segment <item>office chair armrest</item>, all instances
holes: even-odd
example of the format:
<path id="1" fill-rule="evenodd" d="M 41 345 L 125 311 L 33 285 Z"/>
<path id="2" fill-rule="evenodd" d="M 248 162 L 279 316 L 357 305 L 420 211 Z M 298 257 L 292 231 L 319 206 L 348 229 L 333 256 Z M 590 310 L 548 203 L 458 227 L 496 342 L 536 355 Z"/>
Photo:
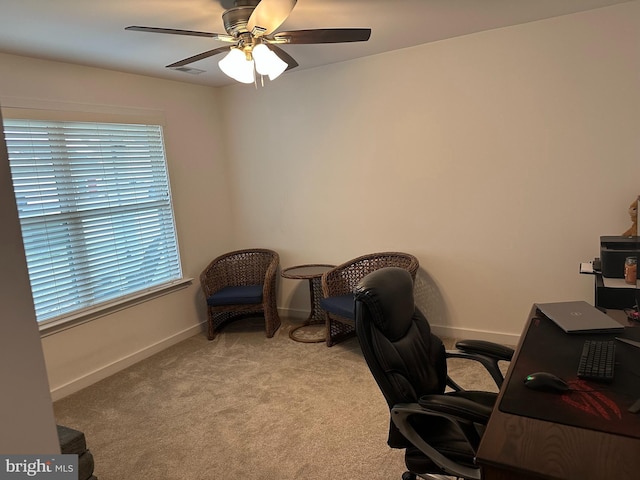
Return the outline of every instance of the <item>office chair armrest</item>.
<path id="1" fill-rule="evenodd" d="M 469 399 L 457 396 L 440 394 L 438 395 L 425 395 L 419 398 L 419 406 L 427 409 L 431 412 L 437 412 L 453 418 L 459 421 L 465 421 L 483 424 L 487 423 L 492 411 L 490 407 L 480 404 Z"/>
<path id="2" fill-rule="evenodd" d="M 459 350 L 470 353 L 475 353 L 493 357 L 499 360 L 507 361 L 511 361 L 514 354 L 514 349 L 503 345 L 492 342 L 480 340 L 467 339 L 456 342 L 455 347 Z"/>
<path id="3" fill-rule="evenodd" d="M 392 420 L 400 432 L 410 443 L 416 447 L 440 468 L 449 475 L 467 479 L 473 479 L 480 480 L 481 474 L 480 469 L 463 465 L 447 457 L 428 443 L 415 429 L 409 418 L 416 415 L 423 415 L 431 417 L 436 416 L 444 417 L 459 426 L 473 451 L 477 453 L 480 437 L 470 420 L 458 421 L 456 417 L 434 409 L 424 407 L 417 403 L 395 404 L 391 409 Z M 427 404 L 431 405 L 432 401 L 430 397 L 450 397 L 446 395 L 430 395 L 424 397 Z M 468 404 L 460 412 L 474 410 Z M 441 405 L 437 407 L 435 400 L 432 405 L 440 409 Z M 466 400 L 457 398 L 454 400 Z"/>
<path id="4" fill-rule="evenodd" d="M 505 379 L 499 366 L 498 362 L 503 361 L 510 361 L 514 353 L 513 349 L 496 343 L 479 340 L 463 340 L 456 343 L 457 350 L 447 350 L 446 353 L 447 358 L 462 358 L 476 361 L 482 364 L 491 376 L 499 389 Z M 464 389 L 448 376 L 447 378 L 447 384 L 457 392 Z"/>

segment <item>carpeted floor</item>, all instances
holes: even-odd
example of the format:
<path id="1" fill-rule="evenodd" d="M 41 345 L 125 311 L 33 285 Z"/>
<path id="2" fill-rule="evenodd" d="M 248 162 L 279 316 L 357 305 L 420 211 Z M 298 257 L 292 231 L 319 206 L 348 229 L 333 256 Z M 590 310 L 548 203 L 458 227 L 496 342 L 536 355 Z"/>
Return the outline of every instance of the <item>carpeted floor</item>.
<path id="1" fill-rule="evenodd" d="M 236 478 L 263 480 L 315 479 L 399 479 L 404 470 L 403 453 L 387 448 L 388 408 L 362 357 L 355 338 L 327 349 L 325 343 L 298 343 L 289 339 L 288 332 L 296 324 L 284 318 L 282 326 L 272 339 L 265 339 L 262 320 L 250 319 L 232 323 L 213 341 L 209 342 L 204 334 L 193 337 L 77 393 L 55 402 L 54 409 L 58 423 L 83 431 L 95 459 L 95 473 L 99 480 L 126 480 L 136 478 L 160 480 L 224 480 Z M 496 390 L 488 375 L 471 362 L 450 361 L 450 374 L 467 388 Z"/>

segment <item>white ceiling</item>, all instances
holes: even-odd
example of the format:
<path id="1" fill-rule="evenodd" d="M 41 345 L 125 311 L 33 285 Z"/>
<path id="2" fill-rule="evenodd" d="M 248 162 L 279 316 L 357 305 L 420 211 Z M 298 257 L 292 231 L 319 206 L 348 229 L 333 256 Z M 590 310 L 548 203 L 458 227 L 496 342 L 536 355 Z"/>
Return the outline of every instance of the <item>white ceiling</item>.
<path id="1" fill-rule="evenodd" d="M 124 31 L 125 26 L 136 25 L 225 33 L 221 17 L 224 10 L 233 6 L 233 0 L 0 0 L 0 52 L 43 58 L 214 86 L 219 86 L 235 83 L 219 70 L 217 63 L 223 56 L 216 56 L 189 65 L 206 72 L 196 75 L 166 69 L 165 65 L 226 44 L 209 38 Z M 630 0 L 298 0 L 296 7 L 278 31 L 323 28 L 372 28 L 371 40 L 361 43 L 313 45 L 286 45 L 282 47 L 299 63 L 298 69 L 305 69 L 491 29 L 514 25 L 621 3 Z"/>

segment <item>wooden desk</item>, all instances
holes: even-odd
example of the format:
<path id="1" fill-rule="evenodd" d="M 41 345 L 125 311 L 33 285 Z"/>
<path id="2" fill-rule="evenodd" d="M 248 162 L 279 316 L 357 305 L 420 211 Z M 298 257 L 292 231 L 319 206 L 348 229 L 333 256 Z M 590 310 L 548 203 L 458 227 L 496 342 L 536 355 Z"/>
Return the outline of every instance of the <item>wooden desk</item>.
<path id="1" fill-rule="evenodd" d="M 522 480 L 537 479 L 616 480 L 640 478 L 640 439 L 606 432 L 551 422 L 504 412 L 499 407 L 509 382 L 522 382 L 523 378 L 512 378 L 515 367 L 520 360 L 523 342 L 536 313 L 534 305 L 520 340 L 478 451 L 477 462 L 482 466 L 483 480 Z M 532 395 L 532 402 L 537 397 Z"/>

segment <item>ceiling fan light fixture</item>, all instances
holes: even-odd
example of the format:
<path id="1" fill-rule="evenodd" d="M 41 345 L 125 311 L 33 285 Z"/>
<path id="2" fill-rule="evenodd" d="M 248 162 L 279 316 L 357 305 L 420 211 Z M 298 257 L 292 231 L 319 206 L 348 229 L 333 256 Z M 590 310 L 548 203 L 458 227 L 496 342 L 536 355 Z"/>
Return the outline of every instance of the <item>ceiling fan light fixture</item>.
<path id="1" fill-rule="evenodd" d="M 285 71 L 298 67 L 298 62 L 276 44 L 317 44 L 359 42 L 368 41 L 372 30 L 368 28 L 327 28 L 287 31 L 275 33 L 290 15 L 298 0 L 235 0 L 233 8 L 226 9 L 222 15 L 222 19 L 226 34 L 168 28 L 137 26 L 127 26 L 125 30 L 154 33 L 179 35 L 211 38 L 215 40 L 232 43 L 235 45 L 219 47 L 188 57 L 165 67 L 189 73 L 200 73 L 202 72 L 185 66 L 227 52 L 227 56 L 218 62 L 221 71 L 234 80 L 245 84 L 256 83 L 256 71 L 260 76 L 260 83 L 264 86 L 264 75 L 273 81 Z M 232 0 L 225 0 L 226 4 Z"/>
<path id="2" fill-rule="evenodd" d="M 261 75 L 268 75 L 270 80 L 274 80 L 286 70 L 289 65 L 281 59 L 270 49 L 265 44 L 261 43 L 253 48 L 252 54 L 255 64 L 256 71 Z"/>
<path id="3" fill-rule="evenodd" d="M 218 62 L 220 69 L 227 75 L 237 81 L 243 83 L 254 83 L 255 79 L 254 72 L 254 60 L 247 60 L 245 53 L 241 50 L 237 48 L 232 48 L 224 58 Z"/>

